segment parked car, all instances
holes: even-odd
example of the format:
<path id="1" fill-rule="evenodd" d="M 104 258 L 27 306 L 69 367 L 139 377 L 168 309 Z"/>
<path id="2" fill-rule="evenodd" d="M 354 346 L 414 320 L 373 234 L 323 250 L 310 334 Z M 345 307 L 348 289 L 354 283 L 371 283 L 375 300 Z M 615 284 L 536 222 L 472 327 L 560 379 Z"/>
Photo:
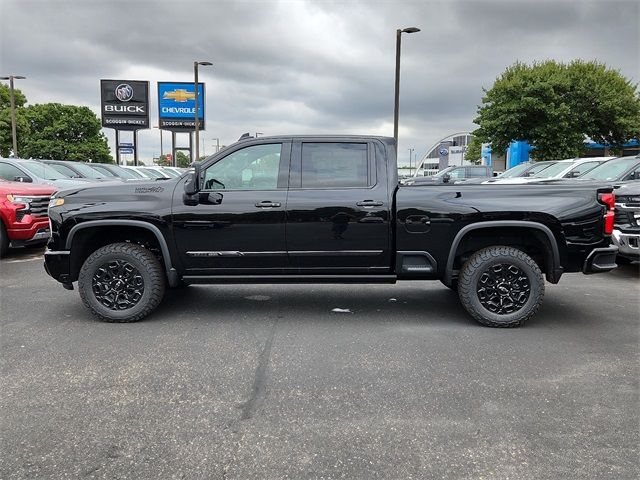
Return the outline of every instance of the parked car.
<path id="1" fill-rule="evenodd" d="M 615 221 L 614 230 L 612 236 L 613 244 L 618 247 L 617 263 L 627 263 L 634 260 L 640 260 L 640 181 L 633 181 L 625 184 L 615 190 Z"/>
<path id="2" fill-rule="evenodd" d="M 404 182 L 405 185 L 443 183 L 453 183 L 464 182 L 472 179 L 476 181 L 480 179 L 486 180 L 493 177 L 493 171 L 491 166 L 475 165 L 468 165 L 466 166 L 451 166 L 444 169 L 432 176 L 418 176 L 410 178 Z"/>
<path id="3" fill-rule="evenodd" d="M 556 179 L 566 179 L 577 178 L 581 175 L 595 168 L 601 164 L 616 157 L 595 157 L 593 158 L 567 159 L 558 161 L 534 174 L 527 177 L 518 177 L 501 179 L 497 179 L 494 183 L 505 184 L 515 184 L 532 183 Z"/>
<path id="4" fill-rule="evenodd" d="M 128 166 L 127 169 L 131 169 L 148 178 L 156 180 L 159 179 L 165 179 L 172 178 L 167 175 L 151 167 L 141 166 Z"/>
<path id="5" fill-rule="evenodd" d="M 487 179 L 483 178 L 466 180 L 466 183 L 494 183 L 499 180 L 510 178 L 530 177 L 558 162 L 556 161 L 541 161 L 539 162 L 528 162 L 519 164 L 503 172 L 498 174 L 492 178 Z"/>
<path id="6" fill-rule="evenodd" d="M 160 171 L 165 174 L 171 178 L 176 178 L 182 175 L 181 173 L 175 171 L 169 167 L 163 167 L 156 167 L 155 169 Z"/>
<path id="7" fill-rule="evenodd" d="M 66 161 L 43 159 L 37 161 L 39 161 L 48 165 L 63 174 L 73 178 L 84 179 L 97 182 L 102 181 L 108 181 L 113 180 L 83 163 L 74 161 Z"/>
<path id="8" fill-rule="evenodd" d="M 21 182 L 12 182 L 0 180 L 0 257 L 4 256 L 10 246 L 14 247 L 44 244 L 50 238 L 50 231 L 47 210 L 51 196 L 56 192 L 56 188 L 46 185 L 33 185 Z"/>
<path id="9" fill-rule="evenodd" d="M 546 279 L 555 284 L 568 272 L 597 273 L 614 269 L 617 248 L 610 246 L 614 212 L 613 187 L 584 182 L 504 186 L 433 183 L 429 185 L 398 186 L 394 138 L 362 136 L 286 136 L 243 140 L 194 165 L 194 173 L 143 187 L 139 184 L 101 185 L 57 194 L 56 205 L 49 210 L 53 233 L 44 257 L 47 273 L 69 290 L 76 281 L 84 304 L 100 319 L 112 322 L 132 322 L 144 318 L 160 304 L 166 288 L 195 283 L 393 283 L 403 280 L 438 280 L 456 290 L 467 313 L 484 325 L 498 327 L 516 327 L 535 314 L 542 302 Z"/>
<path id="10" fill-rule="evenodd" d="M 135 170 L 124 168 L 121 166 L 113 164 L 93 163 L 89 166 L 103 174 L 115 179 L 115 178 L 127 181 L 135 181 L 148 180 L 148 178 L 137 172 Z"/>
<path id="11" fill-rule="evenodd" d="M 48 165 L 34 160 L 27 160 L 11 158 L 0 158 L 0 178 L 11 181 L 49 185 L 53 186 L 59 189 L 70 188 L 78 186 L 85 186 L 90 183 L 87 179 L 71 178 Z"/>
<path id="12" fill-rule="evenodd" d="M 596 167 L 580 176 L 579 180 L 597 180 L 607 182 L 621 182 L 635 180 L 640 180 L 640 157 L 619 157 Z"/>

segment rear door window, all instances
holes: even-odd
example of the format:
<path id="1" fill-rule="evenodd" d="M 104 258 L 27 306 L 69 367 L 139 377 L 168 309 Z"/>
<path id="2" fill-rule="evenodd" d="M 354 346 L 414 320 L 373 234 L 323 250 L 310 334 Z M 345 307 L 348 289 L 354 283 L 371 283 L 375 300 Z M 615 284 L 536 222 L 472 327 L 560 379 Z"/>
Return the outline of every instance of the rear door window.
<path id="1" fill-rule="evenodd" d="M 365 188 L 372 185 L 369 162 L 368 147 L 367 143 L 316 143 L 306 142 L 302 144 L 301 159 L 301 187 L 306 189 L 321 188 Z"/>

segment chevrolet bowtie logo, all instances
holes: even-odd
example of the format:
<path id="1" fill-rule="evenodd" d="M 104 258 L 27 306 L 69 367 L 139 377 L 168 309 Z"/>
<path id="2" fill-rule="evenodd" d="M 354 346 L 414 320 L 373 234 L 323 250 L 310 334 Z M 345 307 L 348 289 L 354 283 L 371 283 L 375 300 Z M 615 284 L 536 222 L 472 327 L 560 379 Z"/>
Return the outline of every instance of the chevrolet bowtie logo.
<path id="1" fill-rule="evenodd" d="M 184 89 L 174 89 L 176 90 L 164 92 L 163 99 L 171 99 L 177 102 L 183 103 L 189 100 L 195 100 L 195 92 L 190 92 Z"/>

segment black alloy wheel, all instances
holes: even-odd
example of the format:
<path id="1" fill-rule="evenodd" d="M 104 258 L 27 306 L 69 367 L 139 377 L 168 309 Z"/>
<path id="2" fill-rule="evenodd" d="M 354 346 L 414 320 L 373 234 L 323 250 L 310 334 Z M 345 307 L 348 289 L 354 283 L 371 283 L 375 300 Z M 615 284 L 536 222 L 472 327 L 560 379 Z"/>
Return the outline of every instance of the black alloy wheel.
<path id="1" fill-rule="evenodd" d="M 165 291 L 166 274 L 161 262 L 151 251 L 138 244 L 124 242 L 106 245 L 96 250 L 85 260 L 78 277 L 78 287 L 82 301 L 99 319 L 109 322 L 135 322 L 145 317 L 155 309 L 162 299 Z"/>
<path id="2" fill-rule="evenodd" d="M 131 264 L 123 260 L 114 260 L 104 264 L 97 269 L 92 279 L 92 289 L 95 296 L 99 303 L 111 310 L 126 310 L 135 306 L 142 298 L 144 291 L 144 279 L 138 270 Z"/>
<path id="3" fill-rule="evenodd" d="M 498 263 L 487 268 L 481 275 L 478 281 L 476 292 L 481 304 L 488 310 L 494 313 L 502 315 L 513 313 L 523 308 L 529 298 L 531 291 L 531 286 L 527 275 L 519 268 L 515 265 L 507 263 Z"/>
<path id="4" fill-rule="evenodd" d="M 462 266 L 458 279 L 458 292 L 461 303 L 470 315 L 483 325 L 494 327 L 517 327 L 533 316 L 541 306 L 545 287 L 542 272 L 536 262 L 526 253 L 514 247 L 506 246 L 491 246 L 483 249 L 473 254 Z"/>

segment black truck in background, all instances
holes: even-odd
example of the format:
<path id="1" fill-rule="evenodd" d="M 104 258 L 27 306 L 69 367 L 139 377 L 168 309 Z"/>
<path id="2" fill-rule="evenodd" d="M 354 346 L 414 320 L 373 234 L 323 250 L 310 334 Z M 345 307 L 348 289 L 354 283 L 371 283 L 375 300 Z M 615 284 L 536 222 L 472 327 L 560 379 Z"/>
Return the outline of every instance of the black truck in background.
<path id="1" fill-rule="evenodd" d="M 52 234 L 45 256 L 45 271 L 69 290 L 76 281 L 84 304 L 100 319 L 112 322 L 132 322 L 144 318 L 160 304 L 166 287 L 179 287 L 191 284 L 267 283 L 394 283 L 401 280 L 438 280 L 457 291 L 464 308 L 481 324 L 497 327 L 517 327 L 535 314 L 542 302 L 546 280 L 556 284 L 565 272 L 597 273 L 614 269 L 617 248 L 610 245 L 615 203 L 611 187 L 559 181 L 530 185 L 469 185 L 445 184 L 398 186 L 395 145 L 392 138 L 364 136 L 285 136 L 243 140 L 195 165 L 195 172 L 158 183 L 127 183 L 66 190 L 57 194 L 49 206 Z"/>

